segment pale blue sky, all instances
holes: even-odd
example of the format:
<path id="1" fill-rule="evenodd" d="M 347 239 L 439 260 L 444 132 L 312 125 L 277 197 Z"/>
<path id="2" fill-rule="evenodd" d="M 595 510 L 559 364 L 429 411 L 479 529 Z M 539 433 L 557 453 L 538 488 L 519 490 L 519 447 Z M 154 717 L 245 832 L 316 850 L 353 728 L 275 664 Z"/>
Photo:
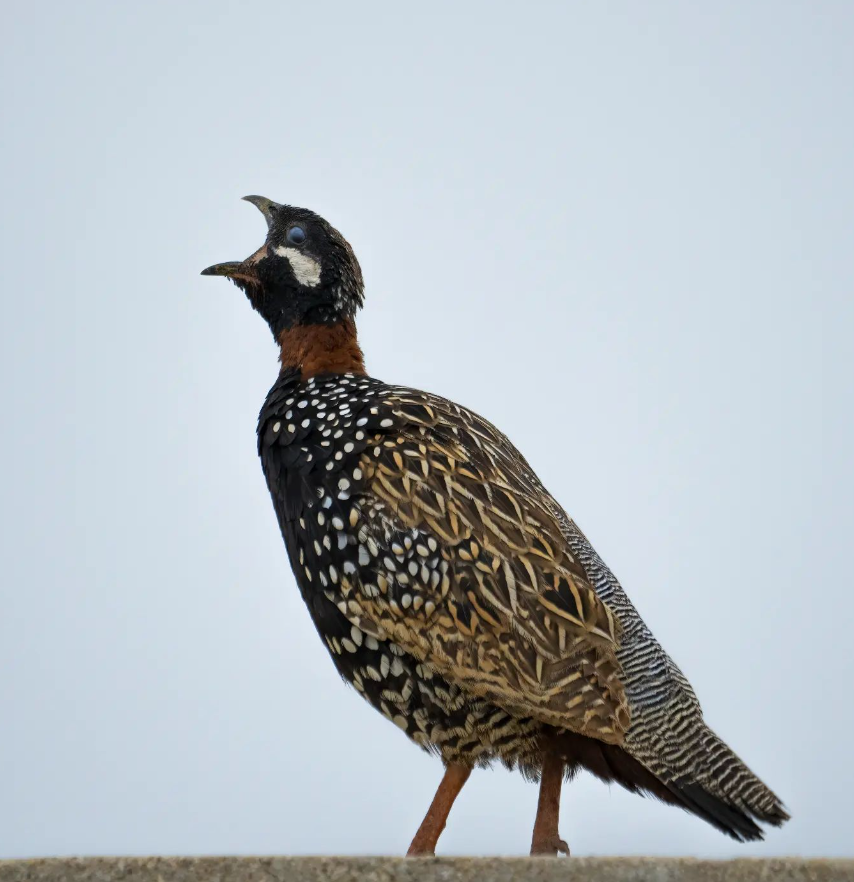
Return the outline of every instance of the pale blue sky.
<path id="1" fill-rule="evenodd" d="M 254 419 L 277 368 L 270 334 L 233 286 L 197 275 L 209 263 L 246 257 L 263 239 L 263 218 L 238 198 L 249 192 L 309 207 L 328 217 L 356 247 L 368 285 L 360 332 L 372 374 L 453 397 L 489 417 L 514 440 L 617 574 L 660 640 L 693 681 L 710 723 L 787 802 L 795 820 L 760 844 L 739 846 L 696 819 L 584 777 L 564 790 L 562 830 L 576 854 L 851 854 L 852 527 L 851 400 L 854 267 L 854 6 L 847 2 L 593 3 L 223 3 L 13 3 L 4 14 L 2 121 L 3 321 L 0 674 L 0 856 L 96 853 L 402 853 L 433 793 L 441 768 L 340 683 L 295 589 L 255 453 Z M 537 789 L 499 769 L 473 775 L 439 845 L 444 853 L 526 853 Z"/>

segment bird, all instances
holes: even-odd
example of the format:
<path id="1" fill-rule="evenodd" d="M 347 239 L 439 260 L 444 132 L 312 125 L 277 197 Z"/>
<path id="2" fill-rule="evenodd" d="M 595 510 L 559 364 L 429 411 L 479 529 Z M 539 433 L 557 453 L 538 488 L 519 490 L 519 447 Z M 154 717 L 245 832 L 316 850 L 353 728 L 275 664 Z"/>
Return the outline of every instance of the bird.
<path id="1" fill-rule="evenodd" d="M 790 818 L 782 802 L 707 725 L 692 686 L 654 637 L 614 575 L 510 440 L 483 417 L 447 398 L 379 380 L 367 373 L 354 319 L 364 300 L 363 274 L 352 247 L 330 223 L 310 210 L 247 195 L 268 222 L 265 243 L 246 260 L 215 264 L 201 273 L 234 281 L 269 327 L 279 351 L 280 372 L 258 413 L 257 451 L 298 589 L 339 674 L 362 698 L 445 766 L 439 787 L 406 853 L 411 856 L 433 855 L 452 806 L 473 769 L 500 763 L 540 785 L 531 843 L 531 855 L 569 854 L 558 828 L 561 788 L 583 768 L 602 780 L 687 810 L 737 841 L 763 839 L 763 824 L 778 827 Z"/>

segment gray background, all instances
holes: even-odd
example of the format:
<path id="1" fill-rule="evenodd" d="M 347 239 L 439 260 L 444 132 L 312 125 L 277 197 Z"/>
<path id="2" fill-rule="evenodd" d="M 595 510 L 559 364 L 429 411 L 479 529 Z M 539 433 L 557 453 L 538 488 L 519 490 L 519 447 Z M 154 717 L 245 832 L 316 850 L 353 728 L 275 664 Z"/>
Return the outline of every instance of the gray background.
<path id="1" fill-rule="evenodd" d="M 584 777 L 564 791 L 562 830 L 577 853 L 852 854 L 851 509 L 852 239 L 854 232 L 854 7 L 850 2 L 345 4 L 268 2 L 8 4 L 4 16 L 2 178 L 2 615 L 0 622 L 0 854 L 11 856 L 65 853 L 402 852 L 430 799 L 441 768 L 339 682 L 294 587 L 254 450 L 254 418 L 277 369 L 270 334 L 233 286 L 197 275 L 208 263 L 245 257 L 263 240 L 263 218 L 237 198 L 255 192 L 320 211 L 347 235 L 360 257 L 369 289 L 359 328 L 372 374 L 449 395 L 488 416 L 512 437 L 617 573 L 654 631 L 695 684 L 709 721 L 785 799 L 795 819 L 763 844 L 740 847 L 694 818 Z M 529 843 L 537 789 L 503 770 L 474 774 L 440 845 L 445 853 L 525 853 Z"/>

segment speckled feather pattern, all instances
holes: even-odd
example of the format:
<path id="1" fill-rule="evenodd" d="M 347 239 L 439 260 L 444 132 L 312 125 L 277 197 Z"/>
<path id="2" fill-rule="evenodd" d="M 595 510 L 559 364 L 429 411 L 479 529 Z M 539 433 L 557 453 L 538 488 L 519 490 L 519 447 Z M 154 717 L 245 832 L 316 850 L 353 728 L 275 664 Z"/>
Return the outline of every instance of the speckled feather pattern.
<path id="1" fill-rule="evenodd" d="M 566 744 L 600 744 L 611 765 L 605 772 L 582 758 L 566 758 L 633 789 L 639 787 L 692 810 L 736 838 L 756 838 L 762 833 L 752 818 L 777 824 L 787 817 L 778 799 L 705 724 L 691 685 L 657 643 L 621 587 L 578 528 L 545 489 L 512 443 L 483 418 L 442 398 L 359 375 L 320 375 L 303 382 L 297 370 L 285 370 L 270 392 L 258 419 L 259 454 L 300 591 L 342 677 L 418 744 L 448 761 L 480 766 L 497 759 L 536 777 L 543 738 L 567 733 Z"/>

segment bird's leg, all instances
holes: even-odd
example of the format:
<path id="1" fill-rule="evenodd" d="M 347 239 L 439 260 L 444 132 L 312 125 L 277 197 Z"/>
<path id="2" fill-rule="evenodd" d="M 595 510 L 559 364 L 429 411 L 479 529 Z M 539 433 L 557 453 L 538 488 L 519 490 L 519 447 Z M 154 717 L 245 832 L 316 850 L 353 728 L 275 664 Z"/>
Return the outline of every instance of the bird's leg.
<path id="1" fill-rule="evenodd" d="M 556 754 L 546 751 L 543 760 L 537 812 L 532 838 L 531 855 L 556 855 L 560 852 L 569 855 L 569 848 L 566 842 L 560 838 L 558 830 L 561 788 L 566 763 Z"/>
<path id="2" fill-rule="evenodd" d="M 445 826 L 451 807 L 471 773 L 471 769 L 463 765 L 451 763 L 446 767 L 446 771 L 428 810 L 407 852 L 407 856 L 420 856 L 433 855 L 438 840 Z"/>

